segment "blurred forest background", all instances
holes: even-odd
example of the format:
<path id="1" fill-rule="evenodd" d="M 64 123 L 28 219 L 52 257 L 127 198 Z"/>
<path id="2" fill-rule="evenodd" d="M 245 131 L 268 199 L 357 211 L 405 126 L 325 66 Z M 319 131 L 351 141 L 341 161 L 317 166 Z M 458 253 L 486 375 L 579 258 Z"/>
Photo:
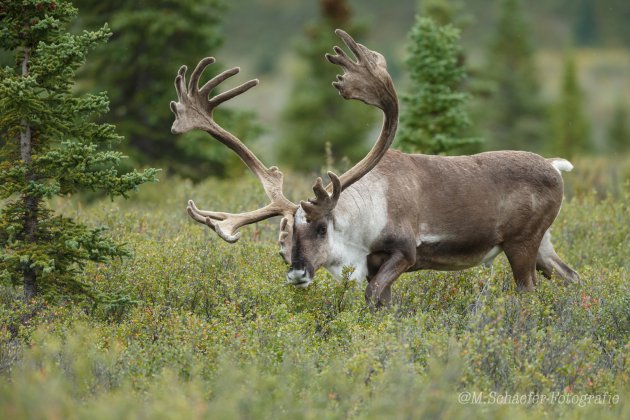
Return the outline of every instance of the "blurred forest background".
<path id="1" fill-rule="evenodd" d="M 405 96 L 414 95 L 409 66 L 409 34 L 418 14 L 428 15 L 440 24 L 451 23 L 461 30 L 460 64 L 466 75 L 458 88 L 471 97 L 465 107 L 471 121 L 461 135 L 482 141 L 446 153 L 465 153 L 497 149 L 521 149 L 573 158 L 577 155 L 621 155 L 630 149 L 630 23 L 630 3 L 626 0 L 554 0 L 527 2 L 516 0 L 471 0 L 463 2 L 440 0 L 382 2 L 375 0 L 315 0 L 304 2 L 281 0 L 252 0 L 115 1 L 76 0 L 80 18 L 75 30 L 96 29 L 107 23 L 114 33 L 109 42 L 90 54 L 77 89 L 88 92 L 108 91 L 111 111 L 103 120 L 114 124 L 127 139 L 125 152 L 132 157 L 130 164 L 152 165 L 197 181 L 209 176 L 236 175 L 246 169 L 229 151 L 203 133 L 190 133 L 178 137 L 169 133 L 173 118 L 167 104 L 176 97 L 172 82 L 180 65 L 194 66 L 203 56 L 218 57 L 212 72 L 235 66 L 243 68 L 238 83 L 257 76 L 261 85 L 230 103 L 217 119 L 247 143 L 266 163 L 307 172 L 318 172 L 327 165 L 343 165 L 344 160 L 356 161 L 368 150 L 380 125 L 379 112 L 362 104 L 342 100 L 330 85 L 338 69 L 325 61 L 322 55 L 341 42 L 331 33 L 337 26 L 345 29 L 361 42 L 385 55 L 405 110 Z M 0 53 L 1 65 L 10 64 L 11 56 Z"/>

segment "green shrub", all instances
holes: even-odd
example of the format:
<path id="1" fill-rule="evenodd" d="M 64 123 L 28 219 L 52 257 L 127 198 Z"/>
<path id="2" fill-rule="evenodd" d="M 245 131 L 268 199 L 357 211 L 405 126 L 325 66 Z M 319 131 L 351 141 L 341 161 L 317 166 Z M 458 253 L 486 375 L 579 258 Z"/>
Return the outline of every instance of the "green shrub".
<path id="1" fill-rule="evenodd" d="M 88 418 L 137 417 L 160 418 L 337 418 L 430 417 L 467 418 L 509 417 L 518 418 L 547 417 L 624 418 L 630 416 L 630 287 L 628 277 L 629 193 L 618 199 L 598 200 L 593 194 L 566 201 L 552 232 L 558 253 L 581 273 L 582 283 L 565 286 L 558 280 L 539 277 L 535 293 L 517 293 L 508 262 L 500 256 L 492 269 L 477 268 L 461 272 L 417 272 L 404 275 L 393 285 L 393 307 L 373 313 L 365 307 L 362 287 L 346 281 L 338 283 L 322 270 L 307 290 L 284 286 L 285 267 L 276 251 L 277 223 L 264 223 L 246 228 L 238 244 L 226 244 L 204 226 L 191 222 L 183 209 L 192 195 L 202 207 L 231 211 L 255 208 L 265 200 L 255 179 L 237 182 L 208 181 L 193 188 L 190 183 L 172 179 L 140 192 L 137 200 L 94 203 L 86 212 L 74 201 L 57 201 L 56 207 L 89 223 L 106 224 L 115 240 L 125 241 L 135 258 L 87 266 L 82 279 L 100 293 L 121 297 L 95 307 L 79 301 L 50 303 L 40 299 L 36 315 L 8 289 L 0 292 L 0 418 Z M 503 394 L 619 395 L 619 403 L 598 405 L 539 404 L 523 405 L 466 405 L 458 403 L 458 393 L 465 391 Z"/>

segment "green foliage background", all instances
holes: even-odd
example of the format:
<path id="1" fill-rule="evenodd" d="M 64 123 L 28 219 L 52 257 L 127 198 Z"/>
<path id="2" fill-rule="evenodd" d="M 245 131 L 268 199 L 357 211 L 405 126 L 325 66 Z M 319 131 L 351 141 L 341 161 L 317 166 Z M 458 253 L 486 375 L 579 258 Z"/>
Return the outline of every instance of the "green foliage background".
<path id="1" fill-rule="evenodd" d="M 113 32 L 110 42 L 93 53 L 82 75 L 85 90 L 105 90 L 110 94 L 111 112 L 102 119 L 116 125 L 119 132 L 127 138 L 127 152 L 138 163 L 156 165 L 171 173 L 176 173 L 197 180 L 212 175 L 224 175 L 234 160 L 231 152 L 213 141 L 204 133 L 197 132 L 175 137 L 170 131 L 173 117 L 168 105 L 174 97 L 173 81 L 179 67 L 184 64 L 192 68 L 204 57 L 216 55 L 223 40 L 221 24 L 228 5 L 222 0 L 150 1 L 112 1 L 76 0 L 75 4 L 82 12 L 83 19 L 76 25 L 90 28 L 107 22 Z M 255 137 L 260 131 L 252 114 L 233 112 L 221 109 L 216 116 L 226 127 L 242 138 Z M 221 66 L 213 66 L 204 77 L 207 79 L 221 70 Z"/>
<path id="2" fill-rule="evenodd" d="M 332 0 L 320 0 L 321 18 L 307 26 L 303 37 L 296 46 L 297 54 L 302 64 L 300 71 L 295 73 L 288 102 L 283 112 L 282 126 L 282 136 L 278 144 L 278 156 L 285 165 L 304 172 L 319 171 L 324 161 L 326 143 L 330 144 L 330 153 L 339 158 L 347 158 L 354 162 L 360 160 L 369 148 L 366 138 L 367 133 L 371 131 L 375 119 L 373 110 L 360 103 L 347 103 L 331 85 L 337 74 L 342 72 L 340 68 L 329 63 L 324 57 L 325 53 L 332 51 L 332 46 L 342 43 L 332 32 L 339 27 L 345 28 L 356 36 L 361 36 L 366 32 L 352 21 L 352 13 L 345 1 Z"/>
<path id="3" fill-rule="evenodd" d="M 541 151 L 547 141 L 544 137 L 547 123 L 546 111 L 540 96 L 540 86 L 534 58 L 534 46 L 530 26 L 523 12 L 522 0 L 500 0 L 499 5 L 499 14 L 495 30 L 487 54 L 485 71 L 489 80 L 493 83 L 493 91 L 486 102 L 482 119 L 485 123 L 487 132 L 491 140 L 490 149 L 517 149 L 535 151 Z"/>
<path id="4" fill-rule="evenodd" d="M 472 0 L 464 3 L 451 0 L 403 1 L 390 5 L 374 0 L 326 0 L 298 3 L 286 1 L 214 0 L 171 2 L 100 2 L 77 0 L 81 13 L 76 30 L 100 28 L 106 21 L 114 34 L 111 43 L 92 52 L 79 86 L 85 92 L 109 91 L 112 112 L 100 120 L 117 124 L 119 132 L 128 139 L 125 151 L 137 162 L 161 167 L 197 181 L 210 175 L 225 176 L 242 173 L 242 167 L 232 154 L 200 132 L 174 137 L 169 131 L 172 116 L 164 104 L 173 99 L 172 78 L 180 64 L 194 65 L 201 56 L 216 55 L 220 66 L 240 65 L 246 78 L 261 77 L 261 86 L 241 100 L 219 110 L 218 120 L 263 153 L 263 159 L 277 162 L 279 155 L 285 156 L 285 165 L 317 171 L 324 160 L 324 146 L 328 140 L 332 155 L 338 159 L 347 156 L 353 162 L 366 151 L 381 119 L 364 105 L 341 101 L 329 84 L 337 71 L 321 57 L 338 40 L 332 39 L 332 26 L 343 26 L 355 34 L 361 42 L 385 53 L 399 93 L 416 93 L 403 66 L 407 56 L 403 44 L 417 13 L 437 18 L 441 24 L 452 22 L 462 31 L 463 54 L 459 57 L 470 76 L 461 87 L 472 95 L 471 112 L 473 125 L 461 137 L 486 139 L 482 149 L 518 148 L 547 153 L 563 142 L 562 133 L 571 129 L 566 123 L 558 124 L 562 79 L 561 55 L 572 45 L 575 54 L 577 89 L 583 93 L 585 119 L 590 127 L 588 153 L 603 153 L 619 147 L 609 134 L 617 102 L 628 96 L 623 78 L 627 76 L 627 47 L 630 41 L 626 23 L 630 4 L 622 0 L 524 2 L 517 0 L 496 1 L 490 5 L 484 0 Z M 352 19 L 331 22 L 322 11 L 327 7 L 352 10 Z M 14 58 L 0 48 L 0 63 L 11 64 Z"/>
<path id="5" fill-rule="evenodd" d="M 608 151 L 614 153 L 627 153 L 630 149 L 630 120 L 627 106 L 623 99 L 620 99 L 616 105 L 609 126 L 607 130 L 609 149 Z"/>
<path id="6" fill-rule="evenodd" d="M 564 69 L 560 97 L 551 109 L 551 137 L 553 141 L 549 148 L 552 154 L 562 154 L 568 157 L 572 157 L 580 154 L 584 154 L 594 151 L 591 139 L 590 126 L 583 109 L 583 94 L 577 79 L 575 59 L 569 53 L 564 59 Z"/>

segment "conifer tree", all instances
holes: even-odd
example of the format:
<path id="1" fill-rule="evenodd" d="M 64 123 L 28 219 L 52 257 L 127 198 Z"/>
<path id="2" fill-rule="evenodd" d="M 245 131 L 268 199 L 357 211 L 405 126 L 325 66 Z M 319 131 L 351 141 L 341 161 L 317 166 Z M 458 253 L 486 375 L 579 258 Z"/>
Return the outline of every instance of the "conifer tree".
<path id="1" fill-rule="evenodd" d="M 462 12 L 463 5 L 460 1 L 442 0 L 423 0 L 419 2 L 419 9 L 421 16 L 430 18 L 438 25 L 442 26 L 450 24 L 460 29 L 465 27 L 472 21 L 470 16 Z"/>
<path id="2" fill-rule="evenodd" d="M 108 21 L 113 34 L 106 48 L 96 48 L 81 75 L 88 90 L 105 90 L 109 93 L 111 112 L 102 119 L 116 125 L 119 132 L 128 139 L 124 149 L 135 162 L 157 165 L 171 172 L 196 180 L 212 175 L 223 176 L 227 168 L 225 163 L 238 160 L 229 150 L 207 139 L 204 133 L 191 133 L 174 137 L 170 131 L 172 115 L 168 105 L 173 98 L 172 79 L 180 64 L 216 54 L 223 41 L 221 30 L 227 2 L 223 0 L 154 0 L 148 1 L 102 0 L 74 0 L 81 13 L 81 26 L 94 27 Z M 217 119 L 240 138 L 252 139 L 259 131 L 252 118 L 231 110 L 219 110 Z"/>
<path id="3" fill-rule="evenodd" d="M 538 150 L 542 149 L 545 131 L 546 112 L 539 95 L 539 85 L 535 68 L 533 47 L 528 26 L 524 18 L 520 0 L 502 0 L 497 28 L 487 56 L 487 77 L 495 84 L 494 91 L 486 106 L 484 118 L 487 122 L 488 136 L 492 141 L 492 148 Z"/>
<path id="4" fill-rule="evenodd" d="M 156 170 L 132 171 L 120 176 L 116 168 L 124 157 L 121 153 L 107 149 L 121 140 L 112 125 L 94 123 L 92 118 L 107 111 L 108 101 L 105 94 L 77 96 L 72 92 L 75 73 L 86 57 L 86 52 L 111 36 L 107 26 L 95 31 L 73 35 L 66 29 L 77 13 L 69 0 L 22 0 L 2 3 L 0 7 L 0 48 L 15 53 L 15 66 L 0 68 L 0 229 L 0 283 L 23 284 L 25 298 L 29 299 L 39 293 L 54 292 L 90 292 L 75 275 L 86 261 L 103 261 L 128 254 L 124 247 L 105 236 L 102 229 L 89 227 L 69 218 L 54 213 L 47 200 L 56 196 L 66 196 L 82 191 L 101 191 L 113 196 L 124 195 L 144 182 L 154 180 Z"/>
<path id="5" fill-rule="evenodd" d="M 336 157 L 346 157 L 355 162 L 364 156 L 370 145 L 365 142 L 367 133 L 371 130 L 375 115 L 372 110 L 362 104 L 343 101 L 331 84 L 339 70 L 324 59 L 324 54 L 331 51 L 332 46 L 338 44 L 338 38 L 334 34 L 335 28 L 343 28 L 357 38 L 361 38 L 362 32 L 351 20 L 351 10 L 345 0 L 320 0 L 321 20 L 308 26 L 305 37 L 297 46 L 297 52 L 304 67 L 303 72 L 295 78 L 290 95 L 290 99 L 283 113 L 282 137 L 279 146 L 279 156 L 281 160 L 297 169 L 307 171 L 319 170 L 324 163 L 326 145 L 329 141 L 331 154 Z"/>
<path id="6" fill-rule="evenodd" d="M 607 131 L 607 142 L 609 151 L 613 153 L 625 153 L 630 151 L 630 125 L 629 121 L 630 115 L 626 103 L 622 100 L 620 100 L 615 107 L 611 121 Z"/>
<path id="7" fill-rule="evenodd" d="M 583 107 L 583 97 L 577 77 L 575 60 L 572 55 L 567 55 L 565 59 L 563 75 L 559 100 L 554 106 L 551 113 L 552 119 L 552 139 L 551 148 L 552 153 L 566 155 L 570 157 L 576 154 L 591 151 L 590 125 L 584 114 Z"/>
<path id="8" fill-rule="evenodd" d="M 597 44 L 598 40 L 597 8 L 595 6 L 595 0 L 579 0 L 577 4 L 577 8 L 575 20 L 573 27 L 574 38 L 577 44 L 581 46 L 592 46 Z"/>
<path id="9" fill-rule="evenodd" d="M 466 77 L 466 72 L 461 61 L 462 51 L 459 42 L 459 30 L 450 24 L 440 25 L 430 18 L 418 17 L 409 35 L 407 66 L 410 72 L 411 86 L 408 94 L 402 96 L 403 107 L 397 145 L 407 151 L 435 154 L 450 152 L 480 140 L 464 137 L 471 124 L 466 107 L 471 96 L 461 88 Z"/>

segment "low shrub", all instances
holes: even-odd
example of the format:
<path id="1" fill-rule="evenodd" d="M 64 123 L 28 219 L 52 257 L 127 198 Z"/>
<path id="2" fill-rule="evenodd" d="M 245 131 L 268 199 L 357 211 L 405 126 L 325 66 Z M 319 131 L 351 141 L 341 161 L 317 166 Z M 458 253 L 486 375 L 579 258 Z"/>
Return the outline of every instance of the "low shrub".
<path id="1" fill-rule="evenodd" d="M 7 289 L 0 291 L 0 418 L 90 418 L 135 417 L 158 418 L 322 418 L 442 417 L 457 418 L 578 416 L 604 418 L 630 418 L 630 283 L 628 279 L 628 251 L 630 243 L 629 193 L 616 200 L 584 196 L 566 202 L 552 231 L 558 253 L 581 273 L 582 283 L 565 286 L 558 280 L 539 277 L 535 293 L 517 293 L 508 262 L 500 256 L 492 269 L 479 268 L 449 273 L 428 271 L 404 274 L 393 286 L 393 306 L 373 313 L 365 306 L 362 287 L 348 281 L 336 282 L 322 270 L 307 290 L 284 286 L 285 267 L 277 253 L 275 223 L 265 223 L 245 228 L 240 242 L 226 245 L 214 233 L 187 218 L 184 205 L 194 189 L 189 183 L 172 179 L 145 190 L 136 201 L 95 202 L 86 212 L 76 202 L 60 201 L 58 207 L 93 224 L 105 224 L 116 239 L 127 243 L 135 257 L 87 267 L 82 279 L 108 299 L 95 306 L 88 302 L 36 300 L 27 304 L 16 298 L 19 291 Z M 263 199 L 254 182 L 219 182 L 211 180 L 194 188 L 199 206 L 234 211 L 259 206 Z M 485 403 L 514 396 L 545 395 L 556 400 L 544 402 L 464 404 L 457 400 L 464 392 L 483 394 Z M 602 398 L 601 404 L 580 400 L 584 395 Z"/>

